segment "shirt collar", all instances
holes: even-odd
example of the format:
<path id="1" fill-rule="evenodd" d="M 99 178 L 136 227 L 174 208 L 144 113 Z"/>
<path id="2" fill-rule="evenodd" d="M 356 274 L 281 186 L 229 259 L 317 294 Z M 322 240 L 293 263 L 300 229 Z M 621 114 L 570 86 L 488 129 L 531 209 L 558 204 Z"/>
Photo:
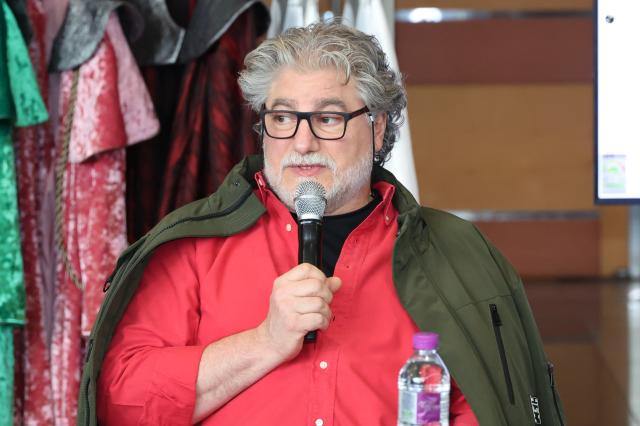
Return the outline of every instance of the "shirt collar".
<path id="1" fill-rule="evenodd" d="M 263 173 L 262 171 L 259 171 L 255 173 L 254 178 L 258 186 L 260 198 L 263 203 L 264 203 L 267 196 L 267 193 L 271 193 L 271 192 L 266 183 L 266 179 L 264 178 Z"/>

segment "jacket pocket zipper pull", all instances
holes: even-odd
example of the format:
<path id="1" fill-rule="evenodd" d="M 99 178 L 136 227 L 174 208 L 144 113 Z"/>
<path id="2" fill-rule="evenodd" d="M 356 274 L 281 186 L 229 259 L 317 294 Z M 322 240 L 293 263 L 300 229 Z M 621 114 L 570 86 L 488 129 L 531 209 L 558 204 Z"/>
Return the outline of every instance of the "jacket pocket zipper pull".
<path id="1" fill-rule="evenodd" d="M 490 304 L 490 308 L 493 325 L 498 327 L 502 326 L 502 322 L 497 310 L 497 306 L 494 304 Z"/>

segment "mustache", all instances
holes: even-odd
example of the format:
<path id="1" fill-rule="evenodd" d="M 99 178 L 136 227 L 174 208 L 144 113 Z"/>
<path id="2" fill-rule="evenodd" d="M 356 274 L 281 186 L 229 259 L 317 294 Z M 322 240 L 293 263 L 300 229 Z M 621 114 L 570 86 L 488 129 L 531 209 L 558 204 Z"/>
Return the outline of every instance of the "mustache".
<path id="1" fill-rule="evenodd" d="M 311 153 L 303 155 L 294 151 L 284 157 L 281 162 L 281 168 L 283 171 L 286 167 L 297 166 L 320 166 L 325 167 L 335 173 L 337 167 L 335 162 L 333 160 L 318 153 Z"/>

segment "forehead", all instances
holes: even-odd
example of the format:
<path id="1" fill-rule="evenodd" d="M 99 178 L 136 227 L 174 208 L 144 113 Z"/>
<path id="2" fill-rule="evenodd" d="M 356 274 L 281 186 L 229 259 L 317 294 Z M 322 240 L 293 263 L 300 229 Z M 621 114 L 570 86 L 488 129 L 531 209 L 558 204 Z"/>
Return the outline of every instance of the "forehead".
<path id="1" fill-rule="evenodd" d="M 267 108 L 286 107 L 301 110 L 311 110 L 331 106 L 346 110 L 362 107 L 362 101 L 358 92 L 356 84 L 352 77 L 346 84 L 343 74 L 338 72 L 335 68 L 327 68 L 309 71 L 288 67 L 280 70 L 272 81 L 266 102 Z"/>

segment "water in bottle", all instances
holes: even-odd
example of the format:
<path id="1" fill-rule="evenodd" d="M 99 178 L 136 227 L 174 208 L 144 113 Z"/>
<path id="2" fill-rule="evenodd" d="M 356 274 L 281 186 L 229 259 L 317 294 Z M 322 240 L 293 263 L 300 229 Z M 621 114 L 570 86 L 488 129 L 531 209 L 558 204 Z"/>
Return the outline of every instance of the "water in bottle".
<path id="1" fill-rule="evenodd" d="M 398 382 L 399 396 L 398 426 L 449 426 L 449 418 L 450 378 L 447 368 L 437 352 L 438 342 L 438 335 L 434 333 L 420 332 L 415 334 L 413 338 L 414 354 L 405 364 L 400 371 Z"/>

